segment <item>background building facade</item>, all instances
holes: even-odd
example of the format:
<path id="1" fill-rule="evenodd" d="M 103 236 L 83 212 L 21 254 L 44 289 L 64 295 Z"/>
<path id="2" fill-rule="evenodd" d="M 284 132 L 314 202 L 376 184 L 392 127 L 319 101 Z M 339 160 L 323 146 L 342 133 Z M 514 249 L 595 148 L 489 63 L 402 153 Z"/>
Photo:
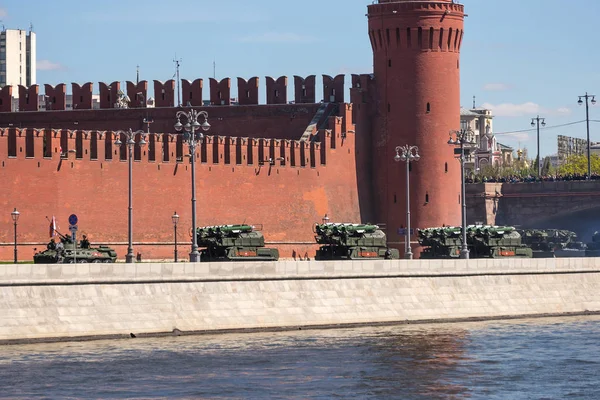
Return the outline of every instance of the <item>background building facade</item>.
<path id="1" fill-rule="evenodd" d="M 17 29 L 6 29 L 0 32 L 0 88 L 9 85 L 14 86 L 19 85 L 30 86 L 36 83 L 36 35 L 34 32 Z"/>
<path id="2" fill-rule="evenodd" d="M 499 143 L 493 132 L 493 115 L 491 110 L 480 108 L 466 109 L 462 108 L 460 112 L 461 117 L 461 128 L 472 132 L 475 143 L 469 150 L 468 160 L 465 164 L 467 175 L 474 173 L 487 166 L 492 166 L 496 167 L 509 166 L 513 164 L 513 148 Z"/>

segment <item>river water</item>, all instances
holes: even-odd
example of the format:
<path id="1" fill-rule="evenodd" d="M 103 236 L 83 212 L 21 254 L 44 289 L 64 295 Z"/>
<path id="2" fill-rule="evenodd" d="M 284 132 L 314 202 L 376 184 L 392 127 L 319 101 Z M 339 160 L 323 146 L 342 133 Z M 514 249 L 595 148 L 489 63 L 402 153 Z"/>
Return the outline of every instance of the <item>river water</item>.
<path id="1" fill-rule="evenodd" d="M 331 330 L 305 330 L 289 332 L 209 335 L 9 346 L 0 347 L 0 398 L 199 398 L 222 399 L 270 398 L 281 399 L 311 398 L 418 399 L 447 398 L 468 399 L 599 399 L 600 393 L 600 317 L 576 317 L 568 318 L 520 320 L 489 322 L 419 325 Z"/>

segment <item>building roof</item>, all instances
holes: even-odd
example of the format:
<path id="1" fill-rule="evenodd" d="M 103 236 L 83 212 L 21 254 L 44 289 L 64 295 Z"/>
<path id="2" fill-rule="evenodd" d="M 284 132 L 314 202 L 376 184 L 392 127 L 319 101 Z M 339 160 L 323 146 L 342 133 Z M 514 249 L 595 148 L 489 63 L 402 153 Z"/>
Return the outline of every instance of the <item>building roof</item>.
<path id="1" fill-rule="evenodd" d="M 515 149 L 510 146 L 508 146 L 498 142 L 499 143 L 497 143 L 500 148 L 502 151 L 506 151 L 508 150 L 512 151 Z"/>
<path id="2" fill-rule="evenodd" d="M 477 113 L 467 109 L 463 108 L 461 108 L 460 111 L 460 115 L 463 116 L 478 116 L 481 115 Z"/>

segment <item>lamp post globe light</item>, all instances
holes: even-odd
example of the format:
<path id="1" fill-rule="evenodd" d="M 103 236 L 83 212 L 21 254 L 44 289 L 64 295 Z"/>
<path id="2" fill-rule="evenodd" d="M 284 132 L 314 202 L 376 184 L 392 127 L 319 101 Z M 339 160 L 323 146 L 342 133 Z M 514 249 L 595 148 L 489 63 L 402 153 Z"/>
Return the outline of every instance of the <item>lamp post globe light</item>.
<path id="1" fill-rule="evenodd" d="M 323 217 L 322 219 L 322 223 L 325 224 L 329 223 L 330 219 L 328 216 L 327 212 Z"/>
<path id="2" fill-rule="evenodd" d="M 176 211 L 175 211 L 171 218 L 173 223 L 174 229 L 174 262 L 178 262 L 177 242 L 177 225 L 179 220 L 179 216 Z"/>
<path id="3" fill-rule="evenodd" d="M 11 212 L 11 217 L 13 221 L 14 225 L 14 263 L 16 264 L 18 259 L 17 254 L 17 224 L 20 214 L 15 207 L 13 212 Z"/>
<path id="4" fill-rule="evenodd" d="M 116 136 L 115 145 L 119 147 L 123 145 L 127 146 L 128 150 L 128 248 L 126 256 L 126 263 L 133 263 L 135 258 L 133 253 L 132 234 L 133 229 L 132 210 L 132 173 L 133 151 L 136 144 L 135 138 L 138 133 L 140 135 L 140 139 L 138 143 L 141 147 L 146 144 L 145 137 L 146 133 L 142 130 L 134 131 L 130 129 L 127 131 L 122 131 L 116 132 Z M 120 140 L 122 134 L 125 139 L 125 144 Z"/>
<path id="5" fill-rule="evenodd" d="M 540 122 L 543 128 L 546 125 L 545 120 L 545 118 L 540 118 L 539 114 L 536 118 L 532 118 L 531 126 L 534 127 L 537 125 L 537 164 L 538 162 L 537 168 L 537 172 L 538 178 L 541 177 L 541 170 L 540 149 Z"/>
<path id="6" fill-rule="evenodd" d="M 201 131 L 196 132 L 200 127 L 203 131 L 207 131 L 211 128 L 208 122 L 208 113 L 205 111 L 198 111 L 192 108 L 189 112 L 179 111 L 176 114 L 177 123 L 174 126 L 178 132 L 183 132 L 183 142 L 188 144 L 191 163 L 192 217 L 192 246 L 190 254 L 190 262 L 198 262 L 200 257 L 198 250 L 196 230 L 196 190 L 195 167 L 195 149 L 198 144 L 202 142 L 204 136 Z M 201 123 L 197 122 L 200 116 L 205 120 Z M 183 117 L 186 124 L 182 124 L 181 120 Z"/>
<path id="7" fill-rule="evenodd" d="M 595 95 L 591 95 L 586 92 L 586 95 L 579 96 L 578 103 L 580 106 L 584 103 L 582 99 L 585 99 L 586 111 L 586 121 L 587 143 L 587 175 L 586 179 L 591 179 L 591 166 L 590 143 L 590 137 L 589 114 L 589 101 L 592 105 L 596 105 Z"/>
<path id="8" fill-rule="evenodd" d="M 448 144 L 460 148 L 459 160 L 461 165 L 461 223 L 462 243 L 460 253 L 460 259 L 469 259 L 469 253 L 466 236 L 466 211 L 465 188 L 465 169 L 464 165 L 466 160 L 465 157 L 465 145 L 471 146 L 477 143 L 473 138 L 473 132 L 469 129 L 462 129 L 460 130 L 450 132 L 450 139 L 448 140 Z"/>
<path id="9" fill-rule="evenodd" d="M 416 146 L 404 145 L 406 146 L 397 146 L 395 149 L 396 153 L 393 159 L 397 162 L 406 162 L 406 219 L 405 246 L 405 259 L 412 259 L 413 255 L 410 243 L 411 237 L 410 208 L 410 161 L 420 161 L 420 156 L 418 153 L 418 147 Z"/>

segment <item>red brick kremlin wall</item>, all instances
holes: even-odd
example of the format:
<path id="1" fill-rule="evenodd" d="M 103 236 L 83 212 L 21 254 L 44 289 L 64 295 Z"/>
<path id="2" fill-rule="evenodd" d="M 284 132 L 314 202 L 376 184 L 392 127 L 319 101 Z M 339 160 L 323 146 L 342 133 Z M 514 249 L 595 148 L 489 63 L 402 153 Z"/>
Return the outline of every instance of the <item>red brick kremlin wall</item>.
<path id="1" fill-rule="evenodd" d="M 232 132 L 247 132 L 243 137 L 208 135 L 203 146 L 197 148 L 197 225 L 249 223 L 262 225 L 267 242 L 280 249 L 281 257 L 301 256 L 314 257 L 315 246 L 312 226 L 327 213 L 332 221 L 360 221 L 356 173 L 354 137 L 350 105 L 339 105 L 342 116 L 329 116 L 325 129 L 315 130 L 316 139 L 304 142 L 285 139 L 290 122 L 289 112 L 284 117 L 270 116 L 270 106 L 253 109 L 226 107 L 231 114 L 253 115 Z M 68 232 L 67 216 L 73 213 L 79 216 L 79 235 L 86 232 L 93 244 L 104 243 L 116 247 L 121 260 L 127 248 L 128 164 L 125 154 L 112 145 L 111 132 L 12 128 L 0 129 L 0 181 L 3 187 L 0 202 L 0 260 L 12 260 L 13 227 L 10 214 L 15 206 L 21 214 L 18 225 L 19 258 L 32 260 L 33 247 L 40 249 L 49 238 L 47 217 L 55 216 L 63 234 Z M 133 231 L 134 251 L 142 253 L 143 259 L 168 259 L 172 257 L 174 236 L 171 216 L 175 210 L 179 214 L 178 237 L 180 258 L 187 258 L 190 249 L 191 209 L 191 172 L 187 148 L 173 136 L 151 134 L 146 140 L 150 144 L 142 149 L 136 148 L 133 169 Z M 283 138 L 270 140 L 247 137 L 258 132 L 274 132 L 283 125 Z M 113 112 L 115 117 L 126 119 L 131 110 L 103 110 L 92 115 L 103 119 L 103 112 Z M 35 115 L 55 115 L 52 124 L 77 112 L 31 113 Z M 308 122 L 319 105 L 295 105 L 296 113 L 304 115 L 299 108 L 307 108 Z M 213 129 L 225 133 L 227 129 L 218 129 L 218 120 L 210 118 Z M 210 107 L 210 116 L 219 115 L 221 107 Z M 166 137 L 168 146 L 168 161 L 162 158 Z M 308 126 L 306 118 L 302 123 L 300 133 Z M 299 129 L 289 129 L 298 137 Z M 174 109 L 170 109 L 169 116 L 174 117 Z M 107 159 L 106 149 L 113 159 Z M 149 151 L 153 142 L 155 151 Z M 274 165 L 267 161 L 274 158 Z M 61 149 L 66 155 L 61 158 Z"/>

